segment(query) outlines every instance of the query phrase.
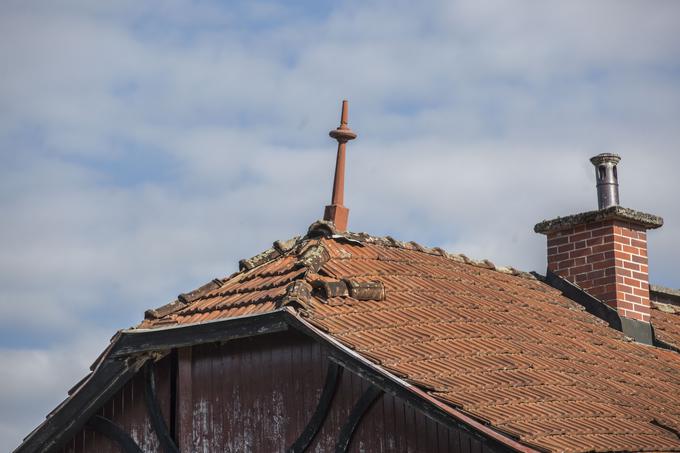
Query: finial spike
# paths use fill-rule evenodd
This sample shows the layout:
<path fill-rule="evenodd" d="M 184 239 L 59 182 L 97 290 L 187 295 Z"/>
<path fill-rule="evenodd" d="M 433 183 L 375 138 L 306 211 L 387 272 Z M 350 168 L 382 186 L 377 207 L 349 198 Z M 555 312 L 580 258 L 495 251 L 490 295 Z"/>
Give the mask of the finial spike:
<path fill-rule="evenodd" d="M 347 99 L 342 101 L 341 122 L 340 127 L 347 126 L 348 122 L 348 103 Z"/>
<path fill-rule="evenodd" d="M 329 135 L 338 141 L 338 146 L 334 180 L 331 204 L 325 207 L 324 220 L 333 222 L 338 231 L 347 231 L 349 209 L 344 206 L 344 184 L 345 162 L 346 143 L 350 140 L 354 140 L 357 136 L 348 126 L 348 100 L 343 100 L 342 105 L 340 126 L 336 129 L 330 131 Z"/>

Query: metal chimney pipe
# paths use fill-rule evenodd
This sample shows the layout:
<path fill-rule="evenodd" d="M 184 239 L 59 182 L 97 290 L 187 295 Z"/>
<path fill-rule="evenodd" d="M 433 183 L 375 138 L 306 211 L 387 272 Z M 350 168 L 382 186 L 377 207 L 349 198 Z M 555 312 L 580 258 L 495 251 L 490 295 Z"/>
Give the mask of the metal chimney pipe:
<path fill-rule="evenodd" d="M 602 153 L 590 159 L 591 163 L 595 166 L 596 172 L 598 203 L 598 209 L 602 210 L 610 207 L 619 205 L 618 179 L 617 172 L 617 165 L 621 159 L 619 155 L 611 153 Z"/>

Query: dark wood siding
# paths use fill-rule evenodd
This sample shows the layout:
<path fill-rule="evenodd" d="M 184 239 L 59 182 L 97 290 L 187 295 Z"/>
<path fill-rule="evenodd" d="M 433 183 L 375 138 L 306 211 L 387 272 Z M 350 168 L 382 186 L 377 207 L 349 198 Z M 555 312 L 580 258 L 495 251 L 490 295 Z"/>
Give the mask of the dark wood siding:
<path fill-rule="evenodd" d="M 147 412 L 144 396 L 144 375 L 140 371 L 96 414 L 106 417 L 124 429 L 137 443 L 143 451 L 158 452 L 158 441 L 152 429 Z M 85 427 L 62 449 L 62 453 L 80 453 L 84 452 L 109 453 L 117 453 L 121 450 L 116 444 L 105 437 Z M 170 357 L 166 357 L 157 363 L 156 381 L 158 398 L 164 418 L 169 421 L 170 411 Z"/>
<path fill-rule="evenodd" d="M 324 384 L 328 361 L 326 354 L 319 344 L 296 332 L 286 332 L 228 342 L 199 345 L 179 352 L 177 387 L 177 431 L 182 451 L 201 452 L 281 452 L 290 446 L 304 429 L 316 407 Z M 447 427 L 430 419 L 392 395 L 384 394 L 368 411 L 359 425 L 350 445 L 350 452 L 484 452 L 482 443 L 465 432 Z M 129 432 L 144 451 L 158 452 L 158 442 L 149 422 L 145 407 L 143 374 L 139 373 L 99 412 Z M 333 452 L 340 430 L 355 403 L 370 384 L 348 371 L 344 371 L 336 396 L 324 424 L 308 450 L 314 452 Z M 118 447 L 102 436 L 84 428 L 62 452 L 119 452 Z M 170 357 L 158 363 L 157 383 L 162 412 L 168 424 L 171 416 Z"/>

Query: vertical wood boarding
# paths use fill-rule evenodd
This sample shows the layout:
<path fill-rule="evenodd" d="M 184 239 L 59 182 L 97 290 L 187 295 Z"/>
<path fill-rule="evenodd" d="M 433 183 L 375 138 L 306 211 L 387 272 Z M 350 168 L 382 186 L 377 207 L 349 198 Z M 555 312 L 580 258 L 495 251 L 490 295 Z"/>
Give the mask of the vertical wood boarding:
<path fill-rule="evenodd" d="M 176 358 L 176 435 L 180 451 L 193 453 L 222 452 L 284 452 L 292 445 L 308 424 L 321 396 L 329 360 L 325 350 L 317 343 L 294 330 L 222 343 L 214 343 L 179 349 Z M 464 430 L 450 428 L 432 420 L 389 393 L 385 393 L 365 414 L 354 433 L 348 452 L 422 452 L 433 453 L 456 452 L 490 452 L 490 447 Z M 141 371 L 97 413 L 115 422 L 130 434 L 144 452 L 160 452 L 159 443 L 151 427 L 144 402 L 144 377 Z M 353 406 L 371 384 L 346 369 L 338 383 L 337 392 L 324 423 L 306 451 L 313 452 L 334 452 L 341 428 L 345 424 Z M 121 450 L 108 439 L 85 428 L 62 449 L 61 453 L 117 453 Z M 157 363 L 156 381 L 159 401 L 165 422 L 170 426 L 172 393 L 170 386 L 173 360 L 171 354 Z"/>

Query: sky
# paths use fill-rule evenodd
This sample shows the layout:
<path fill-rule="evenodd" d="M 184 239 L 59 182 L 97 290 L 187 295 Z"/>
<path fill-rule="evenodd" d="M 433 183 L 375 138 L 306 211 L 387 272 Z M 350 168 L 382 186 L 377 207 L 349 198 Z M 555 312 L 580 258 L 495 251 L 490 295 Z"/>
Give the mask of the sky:
<path fill-rule="evenodd" d="M 680 289 L 676 263 L 680 254 L 680 27 L 680 1 L 358 1 L 334 2 L 192 1 L 184 0 L 111 2 L 4 0 L 0 16 L 0 359 L 0 451 L 10 451 L 62 400 L 118 329 L 137 325 L 147 308 L 160 306 L 214 278 L 235 272 L 239 259 L 255 255 L 276 241 L 304 233 L 330 200 L 336 145 L 327 132 L 338 125 L 341 99 L 350 100 L 350 126 L 360 137 L 349 144 L 345 203 L 350 209 L 349 229 L 410 240 L 529 271 L 545 272 L 545 237 L 533 233 L 533 225 L 542 220 L 597 208 L 592 155 L 608 151 L 622 155 L 619 172 L 621 205 L 664 217 L 665 226 L 648 234 L 651 282 Z"/>

